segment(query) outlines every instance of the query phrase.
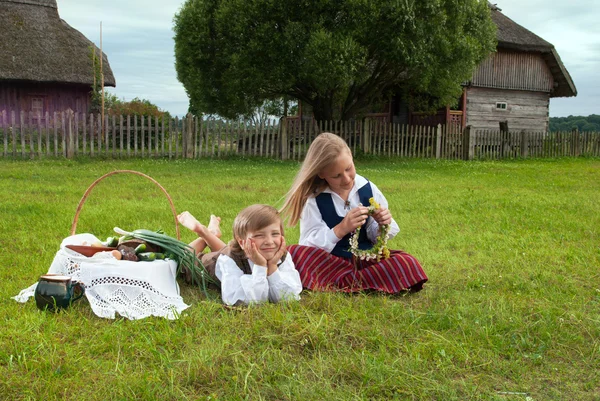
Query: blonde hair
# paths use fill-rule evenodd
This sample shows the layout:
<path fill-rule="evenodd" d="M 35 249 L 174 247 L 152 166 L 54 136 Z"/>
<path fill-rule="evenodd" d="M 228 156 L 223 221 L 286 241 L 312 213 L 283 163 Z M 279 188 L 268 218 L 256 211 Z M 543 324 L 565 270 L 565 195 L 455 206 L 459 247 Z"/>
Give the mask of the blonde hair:
<path fill-rule="evenodd" d="M 249 233 L 262 229 L 272 224 L 279 223 L 281 231 L 281 235 L 284 236 L 283 226 L 281 220 L 278 210 L 271 206 L 262 204 L 256 204 L 247 207 L 237 214 L 233 224 L 233 231 L 234 239 L 229 243 L 232 253 L 239 255 L 244 255 L 244 252 L 237 241 L 237 238 L 245 239 Z"/>
<path fill-rule="evenodd" d="M 295 226 L 299 220 L 305 204 L 309 196 L 318 194 L 324 190 L 327 186 L 327 182 L 319 177 L 322 170 L 340 156 L 344 151 L 351 155 L 351 150 L 342 138 L 334 134 L 325 132 L 317 136 L 310 146 L 303 162 L 286 197 L 284 204 L 280 210 L 283 215 L 289 218 L 288 223 L 291 226 Z"/>

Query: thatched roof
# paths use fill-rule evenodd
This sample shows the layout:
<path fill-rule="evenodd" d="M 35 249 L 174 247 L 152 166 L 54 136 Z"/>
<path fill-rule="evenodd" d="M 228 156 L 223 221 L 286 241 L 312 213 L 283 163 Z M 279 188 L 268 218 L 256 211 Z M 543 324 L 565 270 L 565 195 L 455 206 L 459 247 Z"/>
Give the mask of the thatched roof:
<path fill-rule="evenodd" d="M 490 3 L 491 15 L 493 21 L 497 27 L 497 32 L 498 48 L 527 52 L 537 52 L 541 53 L 552 73 L 555 84 L 555 88 L 550 97 L 569 97 L 577 95 L 577 90 L 570 75 L 561 60 L 553 45 L 510 19 L 500 12 L 502 10 Z"/>
<path fill-rule="evenodd" d="M 100 54 L 99 49 L 81 33 L 70 26 L 59 17 L 56 0 L 0 0 L 0 76 L 0 80 L 9 80 L 70 83 L 92 85 L 94 77 L 93 63 L 90 54 L 90 46 L 96 47 L 96 55 Z M 105 85 L 114 87 L 116 83 L 106 55 L 103 53 L 103 69 Z"/>

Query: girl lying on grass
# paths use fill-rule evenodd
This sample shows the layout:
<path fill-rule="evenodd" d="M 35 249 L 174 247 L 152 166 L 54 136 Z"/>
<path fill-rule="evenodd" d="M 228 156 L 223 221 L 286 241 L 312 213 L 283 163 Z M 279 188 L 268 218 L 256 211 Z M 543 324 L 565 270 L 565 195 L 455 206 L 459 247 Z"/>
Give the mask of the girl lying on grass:
<path fill-rule="evenodd" d="M 256 204 L 248 207 L 241 211 L 234 220 L 233 229 L 234 239 L 227 244 L 221 240 L 220 219 L 212 215 L 208 226 L 203 225 L 187 211 L 180 214 L 177 219 L 182 225 L 196 233 L 200 237 L 189 244 L 200 254 L 208 245 L 211 252 L 202 255 L 201 260 L 208 273 L 221 285 L 222 301 L 228 305 L 233 305 L 268 302 L 278 302 L 282 300 L 299 300 L 302 287 L 299 274 L 295 268 L 292 258 L 287 254 L 282 223 L 278 211 L 271 206 Z"/>

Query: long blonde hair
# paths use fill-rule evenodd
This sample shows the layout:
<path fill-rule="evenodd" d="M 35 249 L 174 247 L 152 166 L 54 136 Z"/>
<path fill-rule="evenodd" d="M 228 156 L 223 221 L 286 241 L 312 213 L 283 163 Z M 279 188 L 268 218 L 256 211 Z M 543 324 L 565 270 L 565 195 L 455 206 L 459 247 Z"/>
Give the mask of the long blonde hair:
<path fill-rule="evenodd" d="M 249 233 L 262 229 L 272 224 L 279 223 L 281 231 L 281 235 L 284 236 L 283 226 L 281 220 L 278 210 L 271 206 L 262 204 L 254 204 L 243 209 L 236 217 L 233 224 L 233 231 L 234 239 L 229 243 L 232 253 L 243 256 L 244 252 L 238 243 L 237 238 L 245 239 Z"/>
<path fill-rule="evenodd" d="M 325 132 L 317 136 L 310 146 L 303 162 L 286 197 L 284 204 L 280 210 L 281 214 L 289 218 L 288 223 L 291 226 L 295 226 L 299 220 L 306 201 L 312 195 L 320 194 L 327 186 L 327 182 L 319 177 L 323 169 L 333 162 L 344 152 L 351 154 L 351 150 L 342 138 L 334 134 Z"/>

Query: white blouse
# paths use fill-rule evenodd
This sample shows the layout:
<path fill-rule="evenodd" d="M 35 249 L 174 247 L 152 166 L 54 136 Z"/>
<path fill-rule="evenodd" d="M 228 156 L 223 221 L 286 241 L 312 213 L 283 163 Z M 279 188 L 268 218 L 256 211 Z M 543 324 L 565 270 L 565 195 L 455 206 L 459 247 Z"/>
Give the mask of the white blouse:
<path fill-rule="evenodd" d="M 289 253 L 284 261 L 271 275 L 267 277 L 267 267 L 254 264 L 251 260 L 247 260 L 253 274 L 244 274 L 232 258 L 226 255 L 220 255 L 217 260 L 214 273 L 221 282 L 222 301 L 228 305 L 233 305 L 240 301 L 245 304 L 256 303 L 261 303 L 269 301 L 276 303 L 282 300 L 299 300 L 302 289 L 301 279 Z"/>
<path fill-rule="evenodd" d="M 329 228 L 323 219 L 318 207 L 314 196 L 308 198 L 301 214 L 300 223 L 300 235 L 299 244 L 309 246 L 318 247 L 330 253 L 336 245 L 341 239 L 336 236 L 332 228 Z M 350 207 L 346 207 L 346 203 L 339 195 L 328 188 L 323 191 L 325 193 L 331 193 L 335 209 L 339 216 L 345 217 L 349 210 L 359 206 L 360 201 L 358 190 L 368 182 L 365 178 L 357 174 L 355 178 L 354 185 L 350 192 L 348 199 Z M 379 226 L 375 220 L 371 218 L 367 220 L 367 236 L 373 243 L 379 233 Z M 370 182 L 374 197 L 381 207 L 388 208 L 388 203 L 385 197 L 373 182 Z M 399 231 L 399 226 L 393 218 L 390 228 L 389 238 L 393 238 Z"/>

